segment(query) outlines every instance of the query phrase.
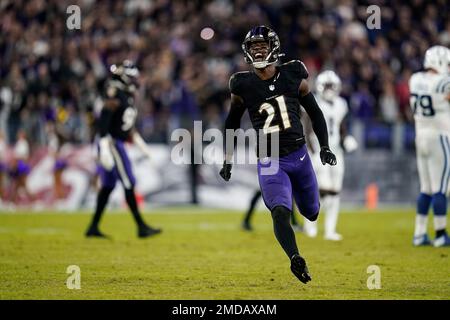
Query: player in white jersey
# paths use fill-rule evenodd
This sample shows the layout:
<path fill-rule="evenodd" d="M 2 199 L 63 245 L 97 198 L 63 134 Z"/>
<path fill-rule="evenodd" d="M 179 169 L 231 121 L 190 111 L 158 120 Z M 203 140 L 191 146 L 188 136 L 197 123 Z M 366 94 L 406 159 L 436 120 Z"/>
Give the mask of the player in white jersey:
<path fill-rule="evenodd" d="M 320 191 L 321 201 L 321 207 L 325 212 L 324 237 L 327 240 L 337 241 L 342 240 L 343 236 L 336 232 L 340 203 L 340 198 L 339 194 L 342 188 L 344 173 L 344 149 L 349 152 L 354 151 L 357 147 L 357 142 L 352 136 L 346 135 L 345 122 L 344 120 L 348 112 L 348 107 L 347 103 L 343 98 L 339 96 L 341 88 L 341 81 L 334 71 L 327 70 L 318 75 L 316 83 L 316 99 L 326 119 L 329 137 L 329 144 L 331 149 L 336 151 L 337 165 L 333 166 L 323 166 L 320 160 L 319 152 L 320 148 L 317 139 L 312 134 L 308 136 L 308 140 L 312 155 L 314 169 L 316 173 Z M 317 234 L 317 221 L 313 222 L 305 219 L 305 233 L 309 236 L 314 238 Z"/>
<path fill-rule="evenodd" d="M 450 50 L 442 46 L 433 46 L 426 51 L 424 62 L 425 71 L 414 73 L 409 80 L 410 98 L 410 104 L 414 114 L 416 134 L 416 145 L 417 161 L 420 184 L 420 194 L 417 201 L 417 211 L 413 244 L 416 246 L 432 244 L 427 234 L 427 216 L 430 206 L 433 206 L 434 218 L 434 225 L 436 236 L 433 244 L 437 247 L 450 245 L 450 240 L 446 231 L 447 196 L 450 173 L 450 78 L 449 70 Z"/>

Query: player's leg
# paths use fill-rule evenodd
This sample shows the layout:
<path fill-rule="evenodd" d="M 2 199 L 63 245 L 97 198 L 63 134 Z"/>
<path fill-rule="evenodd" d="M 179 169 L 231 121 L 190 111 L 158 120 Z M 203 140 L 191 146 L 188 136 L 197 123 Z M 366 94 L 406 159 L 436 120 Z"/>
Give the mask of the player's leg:
<path fill-rule="evenodd" d="M 251 225 L 251 217 L 252 217 L 255 210 L 256 205 L 258 201 L 261 197 L 261 191 L 259 190 L 257 190 L 254 194 L 250 202 L 249 208 L 248 209 L 245 215 L 244 219 L 242 223 L 242 227 L 243 229 L 248 231 L 252 231 L 253 229 Z"/>
<path fill-rule="evenodd" d="M 306 146 L 305 146 L 292 153 L 282 159 L 282 165 L 288 175 L 292 187 L 291 189 L 293 197 L 301 214 L 312 222 L 317 220 L 320 208 L 318 183 L 315 174 Z M 305 261 L 301 256 L 297 255 L 291 259 L 291 270 L 299 279 L 301 281 L 305 283 L 312 279 L 311 278 Z"/>
<path fill-rule="evenodd" d="M 26 201 L 28 202 L 33 201 L 33 197 L 29 191 L 27 185 L 27 177 L 31 170 L 30 171 L 30 166 L 23 161 L 20 160 L 18 163 L 17 172 L 18 175 L 17 180 L 17 191 L 22 190 L 25 195 Z"/>
<path fill-rule="evenodd" d="M 290 155 L 290 163 L 288 172 L 292 187 L 293 195 L 301 214 L 309 221 L 313 222 L 317 220 L 320 211 L 319 192 L 318 183 L 316 177 L 306 146 L 304 146 L 297 151 Z M 295 265 L 300 268 L 304 265 L 304 270 L 308 278 L 311 279 L 303 258 L 299 257 L 296 262 L 292 258 L 291 269 L 295 275 Z"/>
<path fill-rule="evenodd" d="M 293 208 L 291 216 L 291 223 L 294 231 L 297 232 L 302 232 L 304 231 L 303 227 L 299 222 L 296 216 L 296 211 L 298 211 L 298 209 L 296 209 L 296 206 L 293 202 Z"/>
<path fill-rule="evenodd" d="M 101 180 L 101 186 L 99 192 L 98 190 L 95 212 L 93 218 L 86 232 L 86 236 L 91 237 L 106 237 L 99 229 L 99 225 L 100 221 L 109 199 L 110 195 L 114 189 L 117 179 L 117 174 L 114 169 L 108 171 L 102 167 L 100 165 L 97 169 Z"/>
<path fill-rule="evenodd" d="M 448 190 L 448 186 L 450 178 L 450 144 L 448 136 L 441 135 L 439 138 L 442 149 L 440 157 L 438 152 L 433 152 L 431 156 L 430 166 L 432 178 L 432 190 L 433 194 L 432 203 L 434 215 L 434 225 L 436 236 L 433 244 L 437 247 L 444 246 L 450 246 L 450 239 L 447 234 L 446 229 L 447 199 L 446 195 Z M 440 173 L 437 168 L 444 168 Z M 445 160 L 442 167 L 442 157 Z"/>
<path fill-rule="evenodd" d="M 66 162 L 60 159 L 56 159 L 54 169 L 54 195 L 56 199 L 60 199 L 64 198 L 65 194 L 64 193 L 64 188 L 62 180 L 62 176 L 63 172 L 67 165 Z"/>
<path fill-rule="evenodd" d="M 319 154 L 318 153 L 311 156 L 311 162 L 313 166 L 314 171 L 316 175 L 316 179 L 319 186 L 320 192 L 320 196 L 321 210 L 326 211 L 328 206 L 327 205 L 328 201 L 326 189 L 327 190 L 331 188 L 330 179 L 330 173 L 329 166 L 324 166 L 321 162 Z M 316 237 L 318 233 L 318 221 L 310 221 L 306 216 L 304 219 L 304 224 L 305 234 L 309 237 Z"/>
<path fill-rule="evenodd" d="M 300 158 L 304 160 L 297 159 L 290 165 L 289 176 L 292 186 L 292 191 L 296 202 L 300 212 L 307 219 L 312 222 L 316 221 L 318 217 L 320 208 L 318 182 L 309 156 L 305 146 L 304 150 L 305 156 Z"/>
<path fill-rule="evenodd" d="M 295 234 L 290 223 L 290 219 L 292 212 L 292 188 L 289 177 L 278 160 L 272 160 L 278 164 L 270 163 L 264 163 L 258 160 L 258 176 L 263 199 L 266 206 L 271 212 L 275 236 L 288 257 L 291 261 L 291 270 L 298 279 L 304 283 L 311 280 L 306 264 L 303 258 L 299 255 L 299 251 L 296 242 Z M 279 168 L 276 173 L 270 174 L 264 174 L 264 168 L 271 166 L 278 166 Z"/>
<path fill-rule="evenodd" d="M 324 217 L 324 239 L 326 240 L 339 241 L 343 239 L 342 235 L 336 232 L 336 228 L 338 219 L 340 204 L 340 200 L 339 193 L 333 190 L 328 190 L 324 199 L 325 206 L 324 209 L 325 216 Z"/>
<path fill-rule="evenodd" d="M 292 209 L 292 188 L 287 173 L 280 167 L 275 174 L 264 174 L 262 169 L 274 164 L 272 163 L 262 163 L 258 160 L 258 176 L 263 200 L 266 206 L 271 212 L 275 235 L 282 248 L 290 259 L 295 254 L 299 252 L 296 243 L 295 236 L 290 223 L 290 217 Z"/>
<path fill-rule="evenodd" d="M 16 169 L 17 165 L 18 164 L 14 163 L 7 167 L 8 182 L 7 187 L 5 194 L 5 201 L 8 201 L 11 205 L 15 204 L 15 199 L 17 195 L 17 176 Z"/>
<path fill-rule="evenodd" d="M 128 156 L 124 146 L 123 142 L 116 140 L 113 145 L 111 149 L 115 163 L 115 167 L 117 171 L 120 180 L 124 188 L 126 201 L 136 223 L 138 228 L 138 237 L 147 237 L 161 232 L 161 229 L 152 228 L 145 223 L 139 210 L 135 194 L 134 188 L 136 180 L 132 171 L 131 163 Z"/>
<path fill-rule="evenodd" d="M 431 244 L 427 234 L 427 228 L 428 214 L 432 201 L 432 192 L 430 172 L 430 167 L 428 163 L 428 156 L 425 151 L 420 148 L 420 144 L 416 144 L 417 154 L 417 163 L 420 185 L 420 193 L 417 199 L 417 203 L 414 234 L 413 243 L 416 246 L 429 245 Z"/>
<path fill-rule="evenodd" d="M 329 166 L 330 178 L 330 189 L 327 196 L 327 204 L 325 214 L 325 232 L 324 236 L 326 240 L 330 240 L 337 241 L 342 240 L 342 235 L 338 234 L 336 231 L 340 207 L 340 192 L 342 187 L 344 172 L 344 158 L 342 154 L 337 153 L 337 163 L 334 167 Z"/>

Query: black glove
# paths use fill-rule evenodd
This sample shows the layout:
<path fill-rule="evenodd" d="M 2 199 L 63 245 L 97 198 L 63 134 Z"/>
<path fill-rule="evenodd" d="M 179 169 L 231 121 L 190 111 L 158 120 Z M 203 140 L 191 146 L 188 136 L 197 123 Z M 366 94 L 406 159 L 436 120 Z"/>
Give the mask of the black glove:
<path fill-rule="evenodd" d="M 224 161 L 223 166 L 219 173 L 222 178 L 226 181 L 229 181 L 231 174 L 232 164 L 227 164 L 226 161 Z"/>
<path fill-rule="evenodd" d="M 336 165 L 337 162 L 336 157 L 329 148 L 330 147 L 321 147 L 320 156 L 323 165 L 325 165 L 327 163 L 333 166 Z"/>

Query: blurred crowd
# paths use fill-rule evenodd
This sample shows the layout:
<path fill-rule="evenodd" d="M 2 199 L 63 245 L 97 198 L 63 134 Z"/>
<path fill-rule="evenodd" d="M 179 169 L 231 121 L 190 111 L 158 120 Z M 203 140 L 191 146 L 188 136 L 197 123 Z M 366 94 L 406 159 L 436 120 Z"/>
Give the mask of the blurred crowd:
<path fill-rule="evenodd" d="M 342 96 L 349 101 L 353 118 L 368 124 L 377 123 L 388 125 L 411 122 L 407 82 L 411 73 L 421 69 L 424 51 L 433 44 L 450 45 L 450 31 L 449 6 L 446 0 L 429 1 L 421 0 L 404 1 L 308 0 L 297 1 L 287 0 L 274 1 L 222 0 L 205 1 L 177 0 L 78 0 L 1 0 L 0 5 L 0 128 L 8 144 L 14 144 L 20 132 L 25 132 L 32 147 L 49 144 L 49 131 L 56 127 L 63 140 L 75 143 L 87 143 L 93 141 L 95 117 L 101 107 L 104 84 L 110 65 L 128 58 L 137 62 L 142 74 L 137 105 L 139 112 L 137 126 L 146 141 L 168 143 L 173 128 L 189 127 L 193 120 L 203 120 L 203 127 L 221 127 L 228 108 L 228 79 L 233 72 L 247 69 L 241 48 L 242 40 L 249 29 L 256 25 L 265 24 L 272 27 L 279 35 L 285 60 L 298 59 L 304 61 L 310 73 L 312 85 L 316 74 L 324 69 L 334 69 L 343 81 Z M 381 29 L 370 30 L 366 27 L 367 7 L 372 3 L 381 7 Z M 67 7 L 75 4 L 81 8 L 81 30 L 67 29 Z"/>

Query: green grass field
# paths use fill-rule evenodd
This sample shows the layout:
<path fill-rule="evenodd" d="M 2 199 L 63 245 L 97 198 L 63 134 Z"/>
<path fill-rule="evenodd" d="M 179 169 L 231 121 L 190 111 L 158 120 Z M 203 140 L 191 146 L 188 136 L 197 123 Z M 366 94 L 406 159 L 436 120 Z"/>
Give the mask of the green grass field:
<path fill-rule="evenodd" d="M 83 234 L 90 218 L 88 214 L 35 213 L 31 214 L 20 213 L 0 214 L 0 299 L 450 299 L 450 269 L 449 248 L 414 248 L 411 244 L 414 219 L 414 212 L 342 213 L 338 228 L 345 240 L 337 244 L 325 241 L 320 237 L 311 240 L 301 233 L 296 235 L 302 255 L 307 259 L 313 279 L 307 286 L 301 283 L 290 273 L 289 262 L 273 236 L 270 216 L 266 213 L 256 213 L 254 221 L 255 231 L 251 234 L 240 230 L 240 213 L 190 208 L 153 211 L 145 217 L 151 224 L 165 228 L 163 234 L 144 240 L 137 239 L 131 215 L 107 213 L 102 222 L 102 230 L 112 236 L 114 240 L 96 240 L 84 238 Z M 66 286 L 66 267 L 77 264 L 81 270 L 81 290 L 69 290 Z M 381 270 L 381 290 L 369 290 L 366 283 L 369 276 L 366 269 L 370 265 L 378 265 Z"/>

